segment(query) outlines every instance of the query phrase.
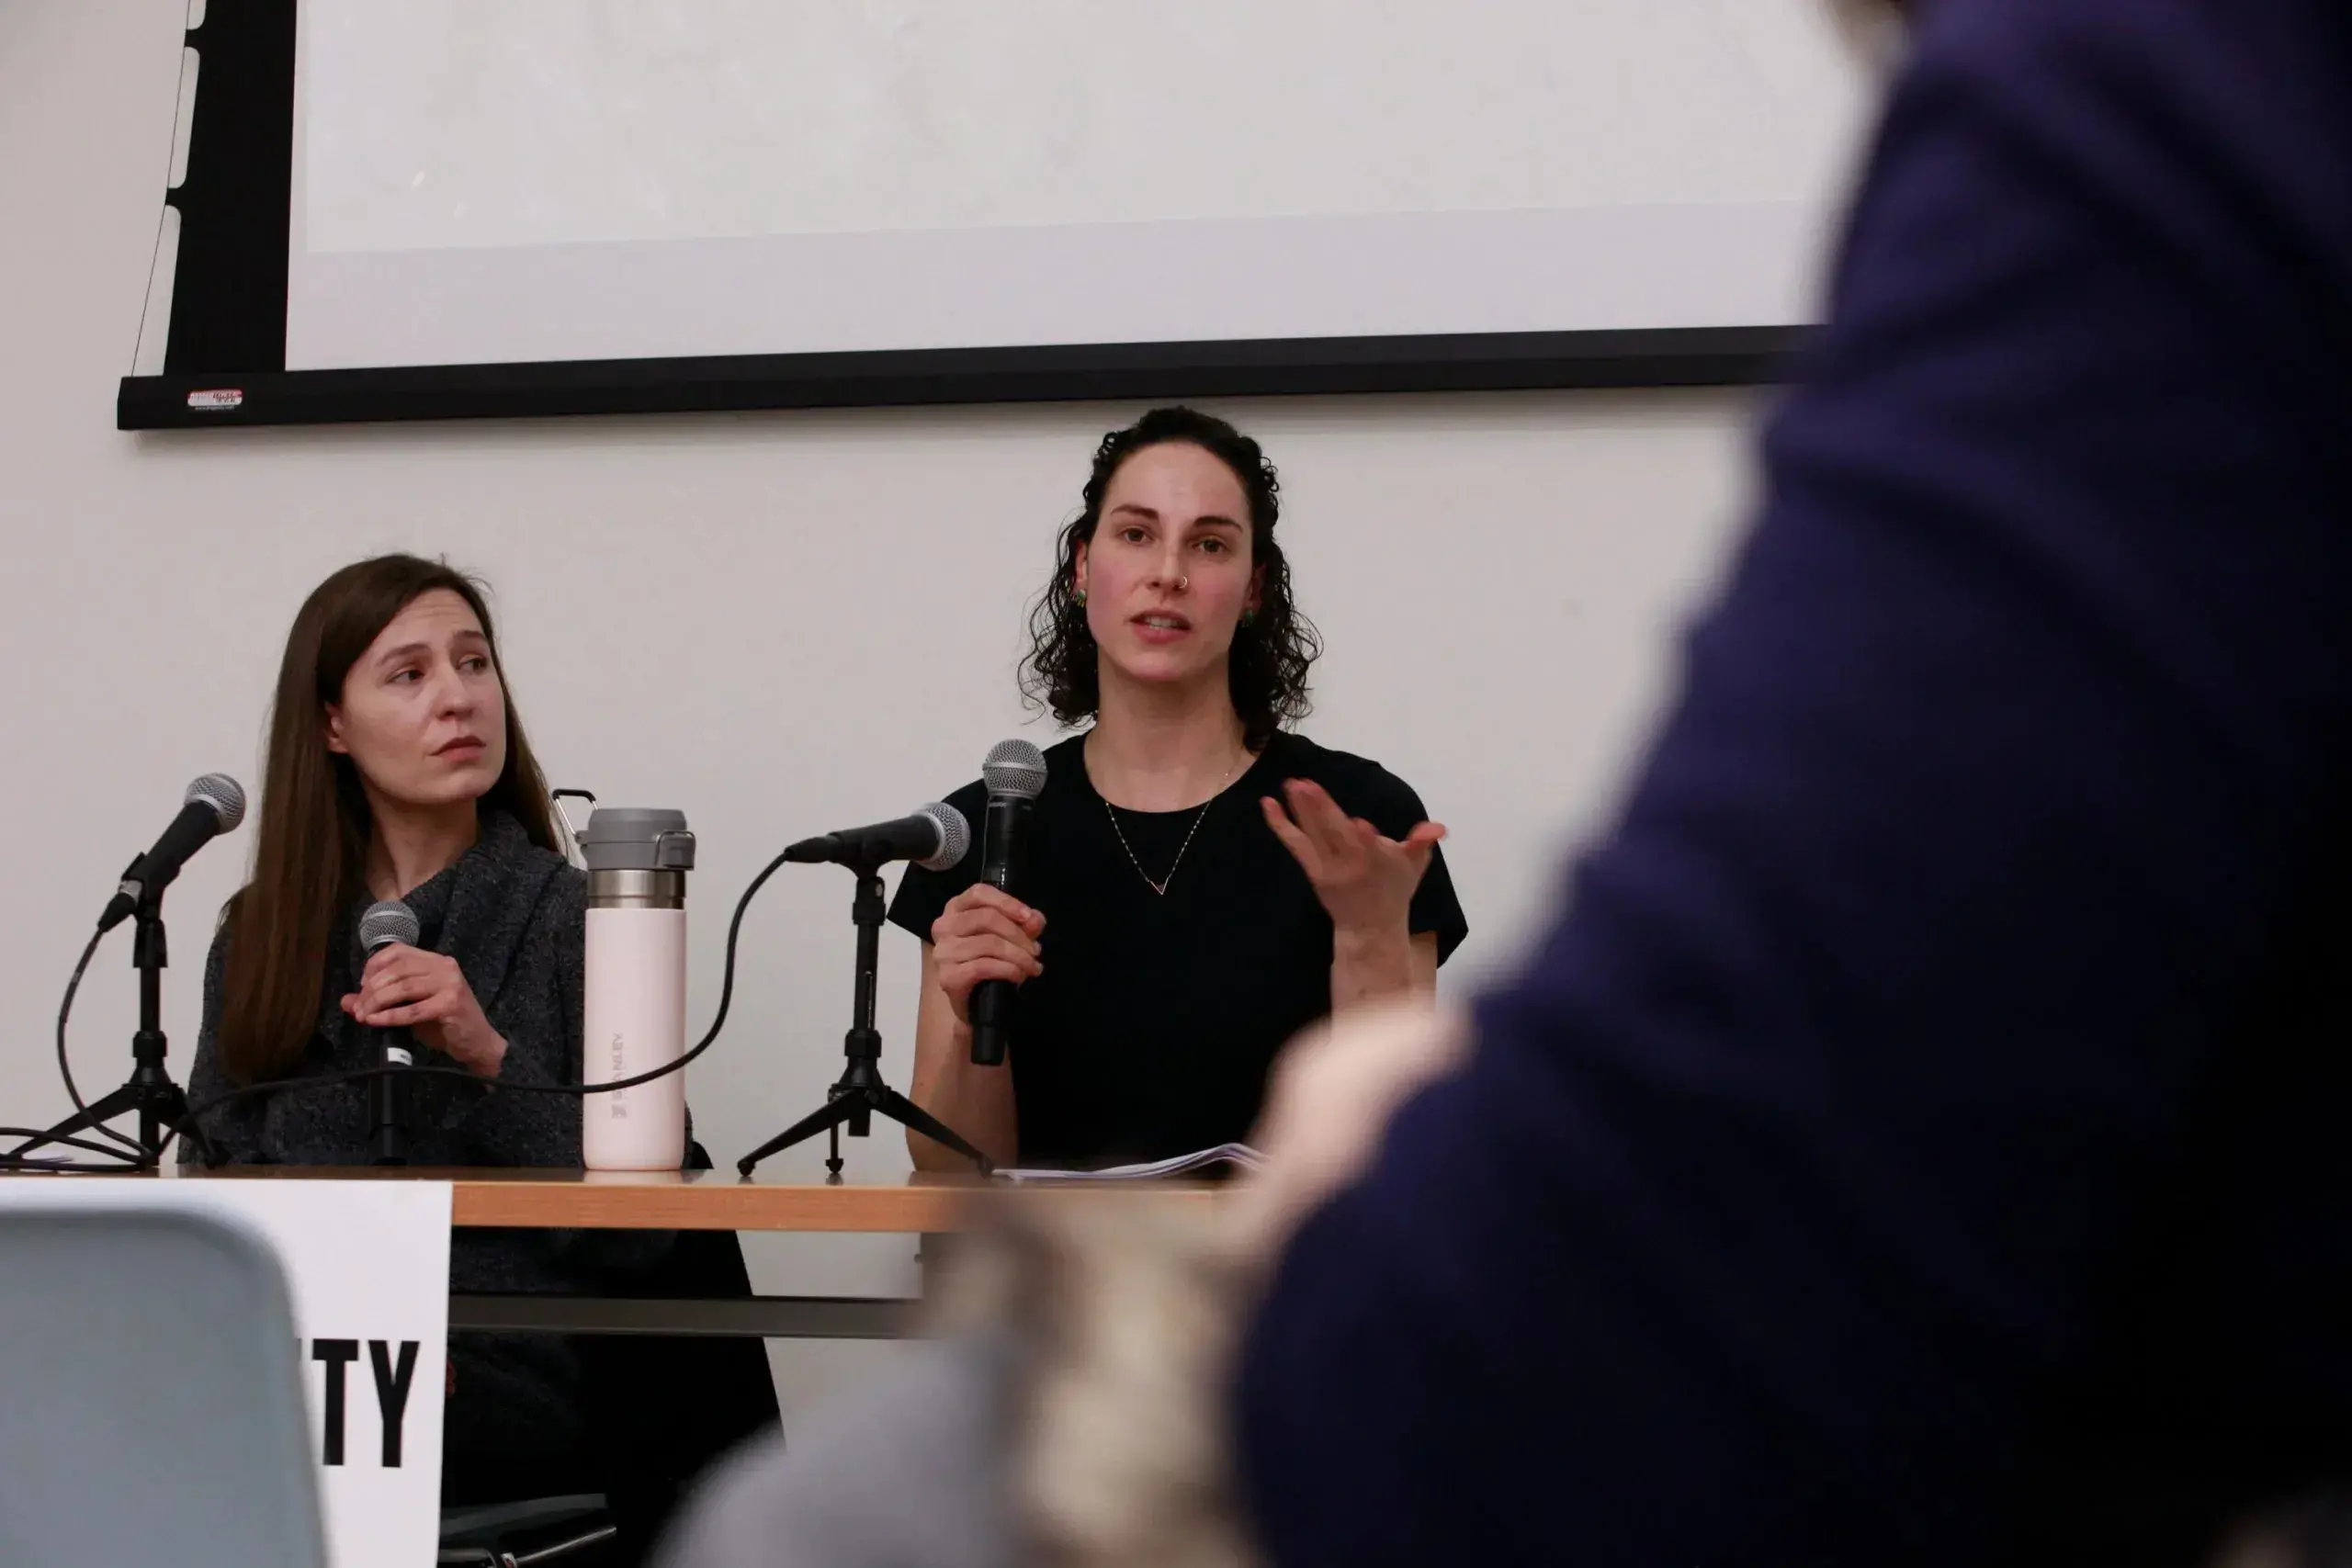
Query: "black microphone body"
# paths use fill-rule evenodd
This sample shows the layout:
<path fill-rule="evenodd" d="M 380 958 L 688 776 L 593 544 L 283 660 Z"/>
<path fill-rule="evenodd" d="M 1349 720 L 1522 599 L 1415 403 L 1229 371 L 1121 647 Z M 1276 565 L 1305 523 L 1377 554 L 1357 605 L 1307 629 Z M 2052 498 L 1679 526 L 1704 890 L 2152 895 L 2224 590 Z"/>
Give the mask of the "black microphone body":
<path fill-rule="evenodd" d="M 240 825 L 245 808 L 243 788 L 225 775 L 212 773 L 191 784 L 182 808 L 152 848 L 126 869 L 121 885 L 99 919 L 98 931 L 109 931 L 132 914 L 142 900 L 152 900 L 174 881 L 187 860 L 215 837 Z"/>
<path fill-rule="evenodd" d="M 410 1133 L 409 1082 L 404 1073 L 390 1069 L 371 1081 L 371 1162 L 378 1166 L 405 1166 L 409 1160 Z M 401 1070 L 413 1066 L 414 1058 L 405 1030 L 377 1030 L 379 1067 Z"/>
<path fill-rule="evenodd" d="M 410 1082 L 402 1070 L 414 1066 L 414 1044 L 406 1029 L 379 1029 L 375 1031 L 380 1075 L 370 1081 L 371 1160 L 377 1166 L 405 1166 L 409 1158 L 411 1109 L 409 1101 Z M 362 917 L 359 931 L 362 947 L 371 959 L 379 950 L 394 945 L 416 946 L 421 937 L 420 926 L 413 911 L 400 900 L 384 900 L 371 906 Z"/>
<path fill-rule="evenodd" d="M 961 863 L 969 847 L 969 828 L 960 812 L 936 802 L 910 816 L 885 822 L 839 830 L 796 842 L 786 849 L 784 858 L 793 863 L 833 863 L 872 869 L 896 860 L 911 860 L 934 870 L 944 870 Z"/>
<path fill-rule="evenodd" d="M 1035 809 L 1034 800 L 1018 795 L 991 795 L 985 812 L 980 881 L 1017 898 L 1025 877 L 1026 840 Z M 999 1066 L 1006 1059 L 1017 988 L 1012 981 L 995 979 L 979 982 L 970 993 L 968 1010 L 972 1027 L 971 1060 L 978 1066 Z"/>

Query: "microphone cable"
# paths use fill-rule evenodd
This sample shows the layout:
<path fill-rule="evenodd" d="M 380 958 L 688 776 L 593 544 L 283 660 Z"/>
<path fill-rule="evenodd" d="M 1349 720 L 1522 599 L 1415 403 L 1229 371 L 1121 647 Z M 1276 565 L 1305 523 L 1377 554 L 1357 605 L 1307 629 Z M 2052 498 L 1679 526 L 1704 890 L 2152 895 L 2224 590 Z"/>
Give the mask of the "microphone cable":
<path fill-rule="evenodd" d="M 274 1080 L 230 1090 L 192 1106 L 186 1122 L 207 1146 L 207 1165 L 220 1164 L 202 1132 L 200 1118 L 221 1106 L 262 1095 L 367 1082 L 394 1075 L 454 1079 L 483 1089 L 581 1098 L 634 1088 L 682 1071 L 716 1043 L 729 1014 L 734 983 L 740 928 L 753 897 L 787 861 L 781 853 L 756 875 L 740 897 L 728 926 L 721 993 L 715 1018 L 703 1038 L 673 1062 L 635 1076 L 600 1085 L 511 1083 L 488 1079 L 463 1068 L 432 1066 L 379 1067 L 303 1078 Z"/>
<path fill-rule="evenodd" d="M 201 1118 L 226 1105 L 266 1095 L 363 1083 L 391 1076 L 456 1079 L 481 1089 L 582 1098 L 635 1088 L 683 1070 L 717 1043 L 730 1010 L 741 926 L 752 898 L 788 860 L 780 853 L 752 880 L 737 901 L 728 927 L 720 996 L 715 1018 L 703 1038 L 675 1061 L 633 1077 L 603 1084 L 534 1084 L 487 1079 L 464 1068 L 434 1066 L 379 1067 L 307 1077 L 271 1080 L 229 1090 L 191 1105 L 183 1122 L 209 1167 L 223 1163 L 218 1148 L 202 1131 Z M 0 1169 L 111 1171 L 124 1167 L 97 1166 L 12 1154 L 0 1154 Z M 131 1151 L 120 1156 L 132 1168 L 139 1155 L 137 1143 L 108 1128 L 102 1129 Z M 99 1155 L 116 1156 L 117 1150 L 75 1140 L 56 1141 Z M 28 1129 L 0 1128 L 0 1135 L 40 1139 L 45 1135 Z M 68 1011 L 83 969 L 78 965 L 64 1003 Z M 60 1062 L 62 1068 L 63 1012 L 60 1013 Z"/>
<path fill-rule="evenodd" d="M 51 1138 L 38 1129 L 0 1126 L 0 1137 L 24 1138 L 17 1149 L 51 1144 L 95 1154 L 120 1163 L 98 1166 L 52 1157 L 30 1156 L 18 1152 L 0 1154 L 0 1170 L 102 1171 L 141 1168 L 145 1154 L 136 1140 L 102 1122 L 92 1129 L 93 1134 L 103 1134 L 112 1145 L 98 1145 L 77 1138 Z M 57 1019 L 55 1036 L 56 1063 L 68 1097 L 77 1113 L 88 1109 L 72 1071 L 68 1048 L 68 1025 L 78 987 L 106 931 L 96 930 L 81 953 L 68 980 Z"/>

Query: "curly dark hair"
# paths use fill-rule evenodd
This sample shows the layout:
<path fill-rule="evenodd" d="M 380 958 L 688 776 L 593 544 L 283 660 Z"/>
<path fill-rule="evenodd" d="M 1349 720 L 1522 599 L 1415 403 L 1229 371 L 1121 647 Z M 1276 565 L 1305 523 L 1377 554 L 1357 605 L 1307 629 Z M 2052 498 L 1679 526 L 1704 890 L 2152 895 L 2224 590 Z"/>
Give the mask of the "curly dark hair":
<path fill-rule="evenodd" d="M 1028 702 L 1069 727 L 1097 716 L 1100 706 L 1099 649 L 1073 591 L 1078 547 L 1093 539 L 1112 480 L 1127 459 L 1152 446 L 1180 443 L 1199 447 L 1222 462 L 1238 479 L 1249 502 L 1252 564 L 1260 578 L 1256 615 L 1236 631 L 1228 663 L 1229 693 L 1250 750 L 1260 750 L 1285 726 L 1305 717 L 1311 708 L 1307 676 L 1323 646 L 1315 628 L 1294 604 L 1289 565 L 1273 534 L 1280 512 L 1279 476 L 1258 443 L 1222 419 L 1177 405 L 1151 410 L 1133 425 L 1105 434 L 1095 452 L 1080 513 L 1060 532 L 1055 575 L 1031 609 L 1033 646 L 1022 667 L 1022 689 Z"/>

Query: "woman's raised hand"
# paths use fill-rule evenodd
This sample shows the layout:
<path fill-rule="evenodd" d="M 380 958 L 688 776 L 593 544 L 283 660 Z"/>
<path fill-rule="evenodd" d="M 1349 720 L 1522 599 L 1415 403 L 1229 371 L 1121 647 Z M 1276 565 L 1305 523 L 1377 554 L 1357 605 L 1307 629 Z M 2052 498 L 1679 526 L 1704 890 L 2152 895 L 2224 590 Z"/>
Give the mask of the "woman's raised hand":
<path fill-rule="evenodd" d="M 1310 781 L 1295 777 L 1284 782 L 1284 803 L 1269 796 L 1261 803 L 1269 825 L 1302 867 L 1340 934 L 1377 934 L 1405 931 L 1412 899 L 1447 829 L 1431 821 L 1416 825 L 1402 841 L 1387 839 L 1371 821 L 1348 817 L 1326 790 Z"/>

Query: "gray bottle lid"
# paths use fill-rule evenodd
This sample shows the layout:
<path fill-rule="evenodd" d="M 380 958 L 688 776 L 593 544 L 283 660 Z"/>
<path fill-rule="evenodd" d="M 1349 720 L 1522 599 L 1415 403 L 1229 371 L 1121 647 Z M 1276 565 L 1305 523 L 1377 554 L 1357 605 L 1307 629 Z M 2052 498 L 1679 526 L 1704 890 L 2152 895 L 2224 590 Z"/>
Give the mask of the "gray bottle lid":
<path fill-rule="evenodd" d="M 594 809 L 578 840 L 589 870 L 691 870 L 695 863 L 695 842 L 683 812 L 669 809 L 601 807 Z"/>

